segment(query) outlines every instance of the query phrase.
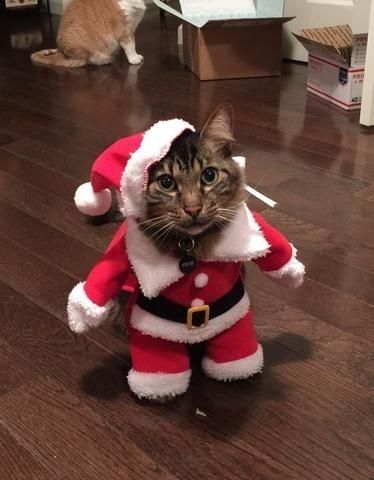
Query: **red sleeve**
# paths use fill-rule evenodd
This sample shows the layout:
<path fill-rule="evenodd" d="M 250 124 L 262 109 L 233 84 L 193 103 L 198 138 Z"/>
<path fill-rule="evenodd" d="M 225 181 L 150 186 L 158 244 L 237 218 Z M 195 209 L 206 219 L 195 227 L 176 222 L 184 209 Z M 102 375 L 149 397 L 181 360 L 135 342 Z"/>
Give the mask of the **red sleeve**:
<path fill-rule="evenodd" d="M 292 246 L 282 234 L 264 220 L 262 216 L 255 212 L 252 212 L 255 220 L 261 228 L 261 230 L 270 246 L 269 252 L 266 256 L 255 259 L 254 261 L 262 271 L 266 272 L 280 269 L 283 266 L 292 258 Z"/>
<path fill-rule="evenodd" d="M 130 263 L 126 252 L 125 241 L 126 224 L 124 223 L 118 230 L 115 235 L 105 253 L 90 272 L 84 285 L 85 293 L 92 302 L 99 306 L 104 306 L 110 300 L 116 297 L 120 292 L 125 283 L 130 272 Z"/>

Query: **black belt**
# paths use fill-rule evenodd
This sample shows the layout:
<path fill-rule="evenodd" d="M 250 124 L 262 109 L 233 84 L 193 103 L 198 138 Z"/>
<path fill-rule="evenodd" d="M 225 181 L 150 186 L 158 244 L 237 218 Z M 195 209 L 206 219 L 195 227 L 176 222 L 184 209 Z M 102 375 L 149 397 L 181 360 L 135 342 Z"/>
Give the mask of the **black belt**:
<path fill-rule="evenodd" d="M 158 317 L 175 322 L 183 324 L 187 324 L 188 328 L 194 328 L 201 327 L 207 324 L 209 320 L 221 315 L 229 310 L 241 300 L 244 294 L 244 288 L 241 278 L 239 278 L 232 289 L 223 296 L 209 305 L 205 305 L 194 307 L 186 307 L 167 299 L 161 295 L 155 298 L 149 299 L 140 293 L 137 299 L 137 304 L 144 310 Z"/>

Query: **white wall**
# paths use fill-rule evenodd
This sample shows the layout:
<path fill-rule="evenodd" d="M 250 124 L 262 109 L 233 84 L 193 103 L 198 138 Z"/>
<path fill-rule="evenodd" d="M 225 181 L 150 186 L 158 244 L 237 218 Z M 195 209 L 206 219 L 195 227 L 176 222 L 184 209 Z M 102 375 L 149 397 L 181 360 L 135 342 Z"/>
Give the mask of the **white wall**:
<path fill-rule="evenodd" d="M 50 0 L 51 13 L 56 14 L 61 15 L 66 7 L 70 0 Z"/>

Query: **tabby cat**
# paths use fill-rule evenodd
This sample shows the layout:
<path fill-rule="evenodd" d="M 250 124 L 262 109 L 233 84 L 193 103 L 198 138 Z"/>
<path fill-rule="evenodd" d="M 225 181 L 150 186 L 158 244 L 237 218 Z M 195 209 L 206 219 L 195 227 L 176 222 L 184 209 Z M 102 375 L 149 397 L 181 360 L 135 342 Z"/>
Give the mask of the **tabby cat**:
<path fill-rule="evenodd" d="M 186 392 L 190 383 L 191 371 L 188 345 L 206 342 L 201 368 L 207 376 L 219 381 L 246 379 L 260 372 L 263 367 L 263 350 L 256 337 L 253 317 L 241 270 L 245 263 L 253 260 L 267 277 L 285 286 L 298 287 L 303 282 L 304 266 L 296 259 L 296 250 L 285 237 L 255 212 L 251 212 L 245 205 L 245 186 L 241 169 L 231 157 L 233 114 L 230 106 L 222 105 L 213 114 L 199 134 L 179 119 L 158 123 L 145 133 L 137 150 L 133 150 L 122 175 L 121 194 L 128 217 L 116 234 L 107 250 L 88 276 L 86 281 L 78 283 L 71 292 L 68 303 L 68 321 L 73 332 L 82 333 L 106 320 L 114 299 L 123 290 L 131 292 L 126 308 L 124 321 L 129 335 L 129 347 L 132 365 L 127 377 L 130 389 L 140 398 L 163 401 Z M 157 140 L 167 129 L 172 146 L 164 139 L 163 150 L 157 150 Z M 118 161 L 118 142 L 103 159 Z"/>
<path fill-rule="evenodd" d="M 242 170 L 232 158 L 233 126 L 233 112 L 230 104 L 222 104 L 212 115 L 201 132 L 186 131 L 174 141 L 167 155 L 150 173 L 150 178 L 146 195 L 147 216 L 139 221 L 140 227 L 154 242 L 161 251 L 178 253 L 178 239 L 187 235 L 195 238 L 197 256 L 205 256 L 208 252 L 211 244 L 216 241 L 223 228 L 235 214 L 245 196 L 244 184 Z"/>
<path fill-rule="evenodd" d="M 194 252 L 198 258 L 208 257 L 213 244 L 217 241 L 224 228 L 231 220 L 247 195 L 244 189 L 243 171 L 232 158 L 233 129 L 234 117 L 233 110 L 230 104 L 222 104 L 211 115 L 200 132 L 186 131 L 173 142 L 167 156 L 150 171 L 146 199 L 146 216 L 137 220 L 140 228 L 154 243 L 161 252 L 172 253 L 179 259 L 181 253 L 177 243 L 185 236 L 193 236 L 195 244 Z M 115 328 L 126 335 L 123 307 L 127 300 L 127 295 L 121 294 L 120 301 L 111 312 L 111 321 Z"/>
<path fill-rule="evenodd" d="M 143 0 L 72 0 L 64 12 L 57 36 L 57 49 L 42 50 L 31 55 L 32 61 L 36 64 L 75 68 L 84 66 L 89 64 L 100 65 L 111 63 L 117 51 L 123 49 L 130 64 L 140 64 L 144 58 L 136 52 L 134 33 L 144 15 L 145 5 Z"/>

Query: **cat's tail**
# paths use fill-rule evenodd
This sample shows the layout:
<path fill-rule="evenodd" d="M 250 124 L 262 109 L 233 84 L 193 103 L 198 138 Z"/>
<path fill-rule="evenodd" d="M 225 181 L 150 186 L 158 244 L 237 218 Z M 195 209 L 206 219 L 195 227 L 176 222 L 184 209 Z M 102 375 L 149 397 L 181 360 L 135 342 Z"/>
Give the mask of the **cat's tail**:
<path fill-rule="evenodd" d="M 73 58 L 69 58 L 65 56 L 62 52 L 56 49 L 48 49 L 36 52 L 31 55 L 32 62 L 38 65 L 53 66 L 71 68 L 76 68 L 84 66 L 87 64 L 86 59 Z"/>

